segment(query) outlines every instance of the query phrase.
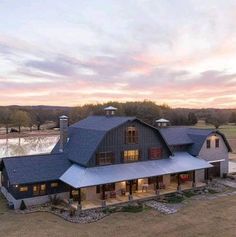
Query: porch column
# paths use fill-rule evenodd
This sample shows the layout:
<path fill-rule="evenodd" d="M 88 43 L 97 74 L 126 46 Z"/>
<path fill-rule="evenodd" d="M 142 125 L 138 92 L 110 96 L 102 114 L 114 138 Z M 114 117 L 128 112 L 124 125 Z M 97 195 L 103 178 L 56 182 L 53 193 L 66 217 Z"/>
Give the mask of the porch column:
<path fill-rule="evenodd" d="M 196 186 L 196 174 L 195 169 L 192 174 L 192 187 L 195 188 Z"/>
<path fill-rule="evenodd" d="M 73 198 L 72 193 L 73 188 L 70 186 L 69 189 L 69 198 L 72 199 Z"/>
<path fill-rule="evenodd" d="M 102 207 L 105 207 L 106 206 L 105 193 L 105 186 L 103 183 L 102 188 Z"/>
<path fill-rule="evenodd" d="M 159 176 L 156 176 L 156 189 L 157 191 L 160 187 L 159 182 Z"/>
<path fill-rule="evenodd" d="M 179 192 L 181 190 L 180 177 L 180 173 L 178 173 L 177 176 L 177 180 L 178 184 L 177 189 Z"/>
<path fill-rule="evenodd" d="M 81 208 L 81 188 L 76 189 L 78 190 L 78 210 L 81 210 L 82 206 Z"/>
<path fill-rule="evenodd" d="M 206 168 L 205 171 L 205 181 L 208 185 L 209 179 L 209 168 Z"/>
<path fill-rule="evenodd" d="M 81 205 L 81 188 L 78 188 L 78 205 Z"/>
<path fill-rule="evenodd" d="M 159 188 L 160 190 L 159 180 L 159 176 L 156 176 L 156 188 L 155 192 L 156 190 L 156 194 L 158 197 L 160 192 Z"/>
<path fill-rule="evenodd" d="M 133 182 L 131 179 L 129 182 L 129 201 L 131 201 L 133 199 L 132 194 L 132 190 Z"/>

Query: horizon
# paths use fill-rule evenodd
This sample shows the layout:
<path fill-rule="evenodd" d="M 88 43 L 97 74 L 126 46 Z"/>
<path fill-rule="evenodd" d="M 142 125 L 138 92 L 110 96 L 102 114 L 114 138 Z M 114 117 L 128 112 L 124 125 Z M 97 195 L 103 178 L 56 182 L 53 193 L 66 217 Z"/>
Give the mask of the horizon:
<path fill-rule="evenodd" d="M 93 105 L 106 104 L 110 104 L 112 107 L 112 103 L 117 103 L 136 102 L 145 102 L 143 101 L 126 101 L 122 102 L 118 101 L 106 101 L 102 103 L 87 103 L 79 105 L 70 106 L 62 105 L 39 104 L 33 105 L 20 105 L 16 104 L 6 105 L 0 105 L 0 107 L 15 107 L 13 106 L 20 107 L 59 107 L 64 108 L 62 107 L 71 108 L 82 106 L 80 107 L 87 105 Z M 163 104 L 159 104 L 153 101 L 149 101 L 149 102 L 153 102 L 158 106 L 169 106 L 171 110 L 172 109 L 179 109 L 196 110 L 232 110 L 236 110 L 236 106 L 235 108 L 229 108 L 211 107 L 200 108 L 182 107 L 172 107 L 165 103 Z"/>
<path fill-rule="evenodd" d="M 236 15 L 234 11 L 236 4 L 234 0 L 204 1 L 173 0 L 169 1 L 115 1 L 95 0 L 90 2 L 70 0 L 69 3 L 61 0 L 53 0 L 46 3 L 42 0 L 34 2 L 28 0 L 16 1 L 4 1 L 0 3 L 0 101 L 1 106 L 17 105 L 22 106 L 58 106 L 73 107 L 91 103 L 95 104 L 110 101 L 117 101 L 121 102 L 150 100 L 159 105 L 166 104 L 173 108 L 200 109 L 236 109 L 236 31 Z"/>

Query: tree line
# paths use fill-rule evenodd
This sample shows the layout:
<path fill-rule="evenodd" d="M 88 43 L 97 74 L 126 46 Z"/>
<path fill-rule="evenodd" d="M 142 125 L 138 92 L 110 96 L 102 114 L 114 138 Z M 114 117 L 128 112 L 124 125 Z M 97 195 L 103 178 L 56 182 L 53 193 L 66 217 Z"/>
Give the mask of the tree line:
<path fill-rule="evenodd" d="M 104 115 L 104 107 L 111 105 L 117 108 L 116 116 L 134 116 L 152 125 L 155 125 L 155 120 L 161 118 L 169 119 L 172 125 L 195 125 L 199 119 L 205 120 L 207 124 L 211 124 L 218 128 L 222 125 L 228 123 L 236 123 L 236 110 L 218 109 L 188 109 L 180 108 L 174 109 L 165 104 L 159 105 L 152 101 L 132 102 L 126 102 L 122 103 L 113 101 L 101 104 L 87 104 L 82 106 L 70 107 L 46 106 L 12 106 L 0 107 L 0 123 L 1 127 L 5 127 L 6 133 L 9 133 L 11 130 L 21 132 L 21 127 L 26 127 L 30 130 L 35 129 L 40 130 L 42 125 L 50 121 L 55 123 L 55 127 L 58 127 L 59 123 L 58 119 L 60 115 L 68 115 L 70 124 L 74 123 L 90 115 Z"/>
<path fill-rule="evenodd" d="M 31 131 L 32 131 L 34 127 L 35 129 L 40 130 L 42 125 L 50 121 L 53 121 L 58 123 L 58 118 L 63 112 L 67 113 L 67 110 L 60 108 L 49 107 L 39 106 L 34 107 L 16 106 L 7 106 L 5 107 L 0 107 L 0 123 L 1 127 L 5 127 L 6 133 L 7 134 L 12 131 L 21 133 L 20 132 L 22 127 L 27 127 Z"/>

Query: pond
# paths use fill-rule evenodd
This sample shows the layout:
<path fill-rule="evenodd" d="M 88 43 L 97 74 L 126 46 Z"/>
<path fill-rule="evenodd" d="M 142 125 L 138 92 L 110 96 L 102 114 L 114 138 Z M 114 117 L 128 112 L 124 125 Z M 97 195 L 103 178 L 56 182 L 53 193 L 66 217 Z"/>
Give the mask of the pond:
<path fill-rule="evenodd" d="M 2 139 L 0 139 L 0 158 L 5 157 L 16 156 L 29 155 L 46 153 L 50 153 L 53 148 L 57 142 L 59 138 L 60 137 L 55 135 L 53 136 L 37 136 L 20 138 Z"/>

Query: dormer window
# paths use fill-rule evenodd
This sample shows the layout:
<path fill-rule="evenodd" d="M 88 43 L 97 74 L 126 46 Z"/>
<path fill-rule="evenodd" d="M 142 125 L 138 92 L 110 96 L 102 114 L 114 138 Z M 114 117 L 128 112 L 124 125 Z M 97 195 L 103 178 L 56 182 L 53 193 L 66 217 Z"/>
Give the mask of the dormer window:
<path fill-rule="evenodd" d="M 215 140 L 215 147 L 218 148 L 219 148 L 219 139 L 217 137 Z"/>
<path fill-rule="evenodd" d="M 130 126 L 126 128 L 125 135 L 125 143 L 128 144 L 137 144 L 138 142 L 138 131 L 136 127 L 134 126 Z"/>
<path fill-rule="evenodd" d="M 206 142 L 206 148 L 209 149 L 211 148 L 211 140 L 209 138 Z"/>

